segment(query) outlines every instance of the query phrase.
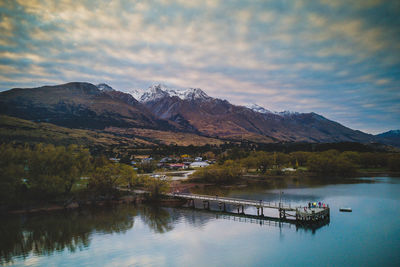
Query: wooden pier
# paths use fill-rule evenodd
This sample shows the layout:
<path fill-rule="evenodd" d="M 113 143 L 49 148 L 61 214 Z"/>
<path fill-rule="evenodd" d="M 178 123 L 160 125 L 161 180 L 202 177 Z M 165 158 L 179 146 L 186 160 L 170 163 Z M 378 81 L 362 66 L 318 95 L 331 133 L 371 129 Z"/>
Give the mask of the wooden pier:
<path fill-rule="evenodd" d="M 300 223 L 311 223 L 318 222 L 329 219 L 330 214 L 330 210 L 328 206 L 324 207 L 296 207 L 278 202 L 267 202 L 260 200 L 251 200 L 235 198 L 213 196 L 181 193 L 168 193 L 167 196 L 175 198 L 186 199 L 189 206 L 195 208 L 195 200 L 203 201 L 203 209 L 210 210 L 210 203 L 214 203 L 218 204 L 219 210 L 223 212 L 227 212 L 227 204 L 235 208 L 238 214 L 245 215 L 244 208 L 249 206 L 257 208 L 257 217 L 264 217 L 264 209 L 276 209 L 279 213 L 279 219 L 289 221 L 294 221 Z"/>

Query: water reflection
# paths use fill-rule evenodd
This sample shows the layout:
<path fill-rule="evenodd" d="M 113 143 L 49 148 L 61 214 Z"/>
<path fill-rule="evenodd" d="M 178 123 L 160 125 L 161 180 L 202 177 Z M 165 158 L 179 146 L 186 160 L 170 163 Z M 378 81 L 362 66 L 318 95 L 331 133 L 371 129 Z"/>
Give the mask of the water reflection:
<path fill-rule="evenodd" d="M 87 266 L 91 265 L 112 266 L 152 265 L 157 266 L 230 266 L 239 265 L 252 266 L 273 265 L 310 266 L 308 265 L 362 266 L 373 265 L 400 266 L 399 250 L 400 222 L 399 198 L 400 194 L 400 179 L 375 177 L 351 181 L 352 185 L 342 184 L 323 186 L 323 182 L 313 182 L 314 186 L 301 184 L 294 185 L 293 181 L 286 181 L 286 185 L 284 197 L 293 204 L 305 204 L 311 197 L 331 204 L 331 221 L 329 226 L 316 226 L 309 228 L 274 220 L 262 220 L 258 218 L 189 208 L 164 208 L 148 206 L 135 206 L 123 205 L 78 211 L 52 213 L 2 218 L 0 225 L 0 264 L 8 264 L 38 266 Z M 278 200 L 281 189 L 256 186 L 247 188 L 223 188 L 228 195 L 244 198 Z M 354 213 L 340 213 L 338 209 L 350 203 Z M 257 214 L 254 209 L 245 209 L 246 214 Z M 203 207 L 202 202 L 195 207 Z M 210 208 L 218 210 L 218 205 Z"/>
<path fill-rule="evenodd" d="M 150 229 L 154 232 L 160 234 L 172 231 L 177 224 L 183 221 L 195 228 L 200 229 L 212 220 L 230 220 L 243 223 L 254 223 L 263 226 L 275 226 L 281 228 L 296 227 L 296 229 L 311 229 L 313 233 L 321 226 L 312 228 L 292 225 L 286 222 L 279 222 L 275 220 L 261 219 L 249 216 L 243 216 L 231 213 L 223 214 L 219 212 L 185 208 L 166 208 L 144 205 L 140 206 L 120 205 L 119 206 L 88 209 L 78 211 L 60 212 L 45 214 L 14 216 L 3 219 L 0 228 L 0 264 L 10 263 L 16 258 L 25 259 L 32 254 L 36 256 L 51 255 L 55 252 L 67 250 L 72 253 L 78 250 L 82 250 L 90 246 L 92 234 L 101 234 L 124 233 L 134 226 L 135 219 L 139 218 Z"/>
<path fill-rule="evenodd" d="M 0 265 L 11 261 L 13 257 L 21 257 L 25 259 L 30 253 L 37 255 L 49 255 L 56 251 L 62 251 L 66 249 L 71 252 L 75 252 L 78 249 L 83 249 L 90 245 L 90 238 L 93 232 L 104 234 L 124 232 L 134 226 L 134 218 L 137 214 L 137 210 L 126 206 L 119 206 L 112 209 L 107 208 L 68 212 L 59 212 L 43 215 L 25 215 L 18 217 L 3 218 L 0 228 Z"/>
<path fill-rule="evenodd" d="M 140 211 L 140 215 L 143 222 L 151 229 L 157 233 L 164 233 L 172 230 L 173 228 L 172 219 L 169 212 L 165 209 L 162 208 L 158 206 L 152 206 L 141 206 Z"/>
<path fill-rule="evenodd" d="M 330 222 L 329 218 L 325 220 L 317 222 L 313 224 L 299 224 L 292 220 L 280 220 L 279 218 L 267 217 L 260 217 L 255 215 L 247 214 L 238 214 L 233 211 L 227 212 L 223 212 L 216 210 L 209 210 L 186 208 L 176 208 L 171 211 L 176 214 L 174 218 L 181 218 L 190 224 L 199 227 L 205 225 L 208 221 L 213 220 L 225 220 L 234 221 L 240 223 L 256 224 L 261 226 L 283 228 L 292 228 L 298 231 L 310 232 L 313 234 L 315 234 L 317 230 L 324 226 L 329 224 Z"/>
<path fill-rule="evenodd" d="M 375 178 L 351 178 L 329 177 L 301 177 L 300 179 L 296 178 L 283 176 L 275 179 L 271 179 L 264 181 L 260 180 L 254 181 L 249 180 L 244 185 L 222 186 L 214 186 L 214 185 L 191 188 L 191 193 L 209 195 L 228 196 L 251 195 L 252 198 L 256 197 L 256 194 L 263 190 L 263 192 L 276 193 L 278 194 L 281 189 L 290 189 L 299 188 L 297 189 L 306 188 L 314 188 L 329 185 L 356 184 L 375 183 L 391 181 L 391 179 L 387 177 Z M 265 198 L 265 193 L 262 194 Z"/>

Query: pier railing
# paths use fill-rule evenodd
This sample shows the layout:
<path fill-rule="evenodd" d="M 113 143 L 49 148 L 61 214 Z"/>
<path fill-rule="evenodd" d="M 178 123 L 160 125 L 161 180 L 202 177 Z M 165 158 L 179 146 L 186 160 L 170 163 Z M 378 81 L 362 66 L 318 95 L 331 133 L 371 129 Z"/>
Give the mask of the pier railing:
<path fill-rule="evenodd" d="M 168 193 L 167 196 L 176 198 L 187 199 L 192 207 L 195 207 L 194 200 L 201 200 L 205 209 L 210 210 L 210 202 L 217 202 L 221 211 L 226 211 L 226 204 L 236 206 L 238 214 L 245 214 L 244 210 L 245 206 L 251 206 L 257 208 L 257 216 L 264 217 L 264 209 L 277 209 L 279 212 L 279 218 L 285 220 L 292 217 L 295 221 L 308 222 L 314 222 L 329 219 L 330 213 L 329 207 L 293 207 L 290 205 L 284 204 L 281 202 L 266 202 L 262 200 L 252 200 L 236 198 L 214 196 L 182 193 Z"/>
<path fill-rule="evenodd" d="M 227 204 L 240 205 L 259 207 L 277 209 L 285 210 L 290 211 L 294 211 L 297 209 L 295 208 L 300 208 L 302 207 L 292 207 L 289 203 L 289 205 L 277 202 L 270 202 L 244 199 L 236 198 L 214 196 L 194 194 L 180 193 L 169 193 L 168 196 L 189 199 L 196 199 L 206 201 L 215 201 L 222 202 Z"/>

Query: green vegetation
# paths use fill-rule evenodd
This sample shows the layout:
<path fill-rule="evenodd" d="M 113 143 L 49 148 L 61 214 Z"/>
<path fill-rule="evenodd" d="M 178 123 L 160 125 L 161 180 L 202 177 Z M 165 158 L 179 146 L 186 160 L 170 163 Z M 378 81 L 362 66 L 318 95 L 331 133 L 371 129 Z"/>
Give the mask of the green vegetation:
<path fill-rule="evenodd" d="M 150 197 L 152 200 L 156 200 L 160 199 L 162 194 L 167 192 L 169 190 L 170 186 L 170 178 L 163 178 L 157 179 L 146 177 L 145 182 L 144 180 L 145 186 L 145 187 L 150 193 Z"/>
<path fill-rule="evenodd" d="M 22 207 L 38 203 L 49 202 L 63 203 L 65 206 L 75 200 L 89 201 L 117 199 L 122 193 L 122 188 L 141 188 L 150 191 L 151 198 L 159 198 L 161 193 L 168 190 L 169 181 L 137 174 L 133 167 L 124 163 L 129 163 L 132 158 L 128 152 L 124 154 L 116 148 L 111 151 L 121 158 L 121 163 L 114 163 L 107 159 L 111 154 L 90 153 L 89 149 L 78 145 L 56 146 L 49 144 L 29 144 L 21 145 L 8 143 L 0 145 L 0 207 Z M 167 150 L 161 147 L 152 149 L 143 149 L 142 153 L 153 156 L 156 151 L 160 154 L 176 149 L 175 153 L 180 154 L 187 151 L 192 157 L 200 154 L 203 158 L 216 159 L 217 163 L 198 170 L 191 176 L 191 180 L 219 184 L 232 184 L 242 179 L 244 175 L 258 179 L 283 176 L 298 177 L 306 175 L 329 177 L 337 176 L 348 177 L 369 172 L 400 172 L 400 153 L 328 150 L 319 152 L 294 151 L 289 153 L 260 151 L 237 147 L 226 144 L 222 146 L 185 147 L 168 146 Z M 154 171 L 157 166 L 157 160 L 137 164 L 139 173 L 148 173 Z M 197 153 L 190 154 L 191 149 Z"/>
<path fill-rule="evenodd" d="M 367 168 L 371 171 L 393 172 L 400 171 L 400 154 L 396 153 L 346 151 L 342 152 L 333 149 L 321 152 L 304 152 L 300 151 L 288 153 L 276 152 L 254 151 L 249 152 L 245 150 L 241 150 L 234 148 L 220 155 L 217 164 L 201 169 L 192 175 L 191 180 L 195 181 L 210 182 L 218 184 L 226 184 L 233 183 L 239 180 L 243 174 L 251 174 L 260 177 L 272 177 L 289 175 L 291 176 L 312 175 L 328 177 L 333 177 L 337 176 L 346 177 L 351 177 L 356 175 Z M 284 168 L 291 168 L 289 170 Z"/>
<path fill-rule="evenodd" d="M 146 187 L 156 194 L 165 190 L 166 184 L 162 183 L 158 184 L 150 177 L 139 177 L 131 166 L 124 164 L 112 163 L 103 156 L 93 158 L 88 149 L 75 145 L 71 145 L 67 147 L 39 144 L 32 146 L 27 145 L 21 146 L 9 144 L 1 144 L 0 149 L 0 206 L 18 207 L 46 202 L 55 202 L 67 205 L 72 199 L 89 200 L 102 200 L 113 199 L 121 194 L 120 187 Z"/>
<path fill-rule="evenodd" d="M 327 152 L 317 153 L 309 156 L 307 163 L 307 167 L 309 172 L 315 173 L 319 175 L 340 176 L 352 176 L 356 174 L 356 170 L 357 166 L 354 161 L 358 159 L 355 154 L 350 154 L 346 152 L 340 153 L 335 150 L 325 151 Z"/>
<path fill-rule="evenodd" d="M 219 184 L 225 184 L 234 182 L 238 180 L 241 176 L 241 170 L 240 166 L 236 165 L 235 161 L 231 160 L 226 160 L 223 164 L 219 164 L 211 165 L 207 167 L 199 169 L 191 178 L 192 181 L 201 181 Z"/>
<path fill-rule="evenodd" d="M 388 165 L 389 169 L 393 171 L 400 172 L 400 155 L 398 154 L 399 155 L 394 155 L 390 157 L 389 157 L 388 161 Z"/>

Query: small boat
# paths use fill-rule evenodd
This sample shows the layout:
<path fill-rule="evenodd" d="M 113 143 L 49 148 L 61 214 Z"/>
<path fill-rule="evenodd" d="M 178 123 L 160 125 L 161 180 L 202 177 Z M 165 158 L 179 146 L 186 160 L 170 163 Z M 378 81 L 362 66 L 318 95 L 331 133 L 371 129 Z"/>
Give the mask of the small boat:
<path fill-rule="evenodd" d="M 348 207 L 342 207 L 338 209 L 340 210 L 338 211 L 345 212 L 352 212 L 352 208 Z"/>

